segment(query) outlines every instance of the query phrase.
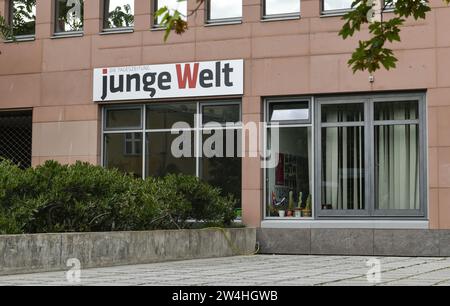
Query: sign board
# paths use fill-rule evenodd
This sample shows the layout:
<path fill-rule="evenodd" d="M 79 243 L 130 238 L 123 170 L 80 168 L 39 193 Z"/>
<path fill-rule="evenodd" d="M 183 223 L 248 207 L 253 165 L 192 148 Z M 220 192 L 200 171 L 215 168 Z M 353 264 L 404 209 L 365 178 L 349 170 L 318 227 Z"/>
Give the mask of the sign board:
<path fill-rule="evenodd" d="M 98 102 L 130 100 L 141 100 L 171 98 L 199 97 L 212 96 L 243 95 L 244 64 L 243 60 L 225 60 L 223 61 L 199 62 L 172 64 L 135 66 L 104 68 L 94 69 L 93 82 L 93 101 Z"/>

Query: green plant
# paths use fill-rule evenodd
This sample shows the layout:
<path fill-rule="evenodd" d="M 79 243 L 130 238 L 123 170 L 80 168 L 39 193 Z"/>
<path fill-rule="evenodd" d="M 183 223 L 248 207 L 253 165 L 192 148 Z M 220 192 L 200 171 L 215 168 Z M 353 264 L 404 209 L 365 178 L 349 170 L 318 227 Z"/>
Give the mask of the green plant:
<path fill-rule="evenodd" d="M 113 169 L 109 169 L 80 162 L 70 165 L 62 165 L 51 160 L 41 166 L 23 170 L 9 161 L 1 160 L 0 165 L 0 234 L 56 232 L 116 231 L 188 228 L 194 226 L 229 226 L 235 217 L 234 211 L 235 199 L 221 196 L 219 190 L 194 177 L 179 175 L 172 175 L 162 178 L 137 179 Z M 191 222 L 195 220 L 202 222 Z"/>

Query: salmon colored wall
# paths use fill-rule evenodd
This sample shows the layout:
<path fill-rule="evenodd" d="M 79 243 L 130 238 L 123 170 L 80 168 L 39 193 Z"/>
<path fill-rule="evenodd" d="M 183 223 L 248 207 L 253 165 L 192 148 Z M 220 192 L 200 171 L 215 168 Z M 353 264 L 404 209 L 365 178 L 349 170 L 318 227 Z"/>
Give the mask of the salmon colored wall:
<path fill-rule="evenodd" d="M 302 16 L 301 20 L 260 22 L 260 0 L 244 0 L 244 24 L 220 26 L 204 26 L 204 12 L 200 11 L 189 19 L 190 30 L 182 36 L 171 35 L 168 42 L 163 44 L 163 31 L 150 31 L 150 1 L 135 0 L 135 32 L 128 34 L 100 35 L 100 0 L 85 0 L 85 28 L 83 37 L 51 39 L 52 27 L 51 0 L 38 0 L 36 41 L 5 44 L 0 43 L 0 108 L 34 107 L 33 148 L 33 163 L 38 164 L 49 158 L 70 162 L 78 159 L 99 162 L 99 108 L 92 103 L 92 69 L 97 67 L 168 63 L 190 61 L 244 58 L 245 62 L 245 95 L 243 99 L 243 121 L 258 120 L 261 116 L 261 96 L 391 90 L 426 89 L 428 108 L 429 176 L 429 201 L 430 227 L 435 228 L 450 228 L 450 111 L 450 11 L 441 0 L 431 0 L 432 10 L 425 21 L 414 22 L 408 21 L 402 32 L 402 42 L 394 45 L 395 52 L 399 59 L 398 68 L 390 72 L 382 71 L 376 73 L 374 84 L 368 83 L 368 73 L 353 74 L 346 63 L 359 38 L 368 35 L 363 31 L 359 37 L 344 41 L 336 35 L 342 24 L 340 17 L 320 17 L 319 0 L 303 0 L 301 4 Z M 260 225 L 261 216 L 262 179 L 258 159 L 243 159 L 243 189 L 244 221 L 249 225 Z M 4 13 L 5 1 L 0 0 L 0 11 Z M 189 7 L 193 7 L 196 2 L 189 0 Z"/>

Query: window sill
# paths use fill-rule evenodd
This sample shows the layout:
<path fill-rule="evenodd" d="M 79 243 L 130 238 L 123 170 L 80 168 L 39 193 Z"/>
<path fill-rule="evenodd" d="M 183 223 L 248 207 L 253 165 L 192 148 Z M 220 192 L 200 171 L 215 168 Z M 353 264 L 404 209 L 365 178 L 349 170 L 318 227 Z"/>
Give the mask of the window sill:
<path fill-rule="evenodd" d="M 25 42 L 35 41 L 36 40 L 35 35 L 26 35 L 22 36 L 15 37 L 15 39 L 12 39 L 4 40 L 5 43 Z"/>
<path fill-rule="evenodd" d="M 299 20 L 301 19 L 301 15 L 292 15 L 290 16 L 284 16 L 286 17 L 280 16 L 263 16 L 261 20 L 259 21 L 264 22 L 268 22 L 285 21 Z"/>
<path fill-rule="evenodd" d="M 105 29 L 101 32 L 98 34 L 102 35 L 106 35 L 123 34 L 134 33 L 134 29 L 132 28 L 119 28 L 115 29 Z"/>
<path fill-rule="evenodd" d="M 287 228 L 310 229 L 316 228 L 321 229 L 321 228 L 330 229 L 407 229 L 429 229 L 429 222 L 426 220 L 357 220 L 304 220 L 299 219 L 295 220 L 285 218 L 283 219 L 279 218 L 279 220 L 272 220 L 266 219 L 261 222 L 261 228 Z"/>
<path fill-rule="evenodd" d="M 343 16 L 349 12 L 353 10 L 349 9 L 342 9 L 344 10 L 328 11 L 322 11 L 320 17 L 320 18 L 335 17 L 339 17 Z"/>
<path fill-rule="evenodd" d="M 222 20 L 224 21 L 207 21 L 204 26 L 207 27 L 219 26 L 234 25 L 238 25 L 243 23 L 242 20 L 232 20 L 228 21 Z"/>
<path fill-rule="evenodd" d="M 84 33 L 82 32 L 72 32 L 68 33 L 54 33 L 53 36 L 49 37 L 52 39 L 69 38 L 78 37 L 83 37 Z"/>

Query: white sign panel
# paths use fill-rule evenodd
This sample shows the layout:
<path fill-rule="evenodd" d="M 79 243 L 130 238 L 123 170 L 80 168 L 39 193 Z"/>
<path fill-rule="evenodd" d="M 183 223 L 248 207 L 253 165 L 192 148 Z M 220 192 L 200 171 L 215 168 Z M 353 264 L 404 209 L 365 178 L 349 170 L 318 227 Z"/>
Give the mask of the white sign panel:
<path fill-rule="evenodd" d="M 243 80 L 244 76 L 243 60 L 224 60 L 226 61 L 198 62 L 174 64 L 137 66 L 106 68 L 94 69 L 93 100 L 96 102 L 108 101 L 131 100 L 154 99 L 233 95 L 243 95 Z"/>

